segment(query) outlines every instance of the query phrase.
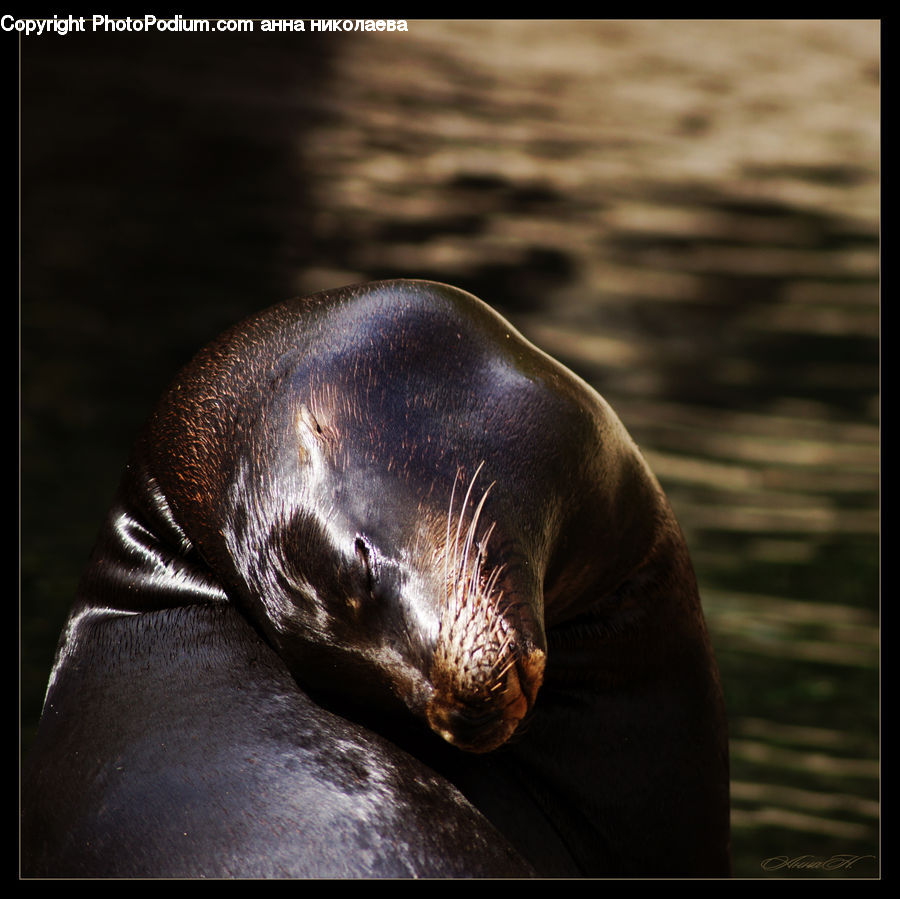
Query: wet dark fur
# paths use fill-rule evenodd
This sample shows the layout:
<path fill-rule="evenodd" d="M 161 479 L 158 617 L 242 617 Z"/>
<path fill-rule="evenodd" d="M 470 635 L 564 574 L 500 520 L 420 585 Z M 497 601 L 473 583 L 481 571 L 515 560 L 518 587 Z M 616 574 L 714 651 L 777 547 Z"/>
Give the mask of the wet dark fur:
<path fill-rule="evenodd" d="M 64 632 L 23 790 L 23 868 L 28 875 L 322 877 L 327 876 L 727 875 L 730 869 L 727 747 L 720 687 L 686 546 L 662 492 L 613 412 L 590 388 L 536 349 L 480 301 L 450 287 L 422 282 L 383 282 L 286 303 L 239 325 L 200 354 L 166 394 L 137 445 Z"/>

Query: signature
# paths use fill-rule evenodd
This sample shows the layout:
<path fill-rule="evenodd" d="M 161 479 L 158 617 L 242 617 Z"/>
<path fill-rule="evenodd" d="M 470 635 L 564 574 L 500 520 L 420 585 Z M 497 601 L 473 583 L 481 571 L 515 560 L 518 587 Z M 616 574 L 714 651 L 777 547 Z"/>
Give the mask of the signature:
<path fill-rule="evenodd" d="M 770 871 L 788 869 L 850 870 L 858 862 L 865 859 L 875 859 L 875 855 L 862 855 L 839 854 L 828 857 L 821 857 L 810 855 L 806 855 L 794 857 L 784 856 L 775 856 L 761 861 L 761 867 L 765 870 Z"/>

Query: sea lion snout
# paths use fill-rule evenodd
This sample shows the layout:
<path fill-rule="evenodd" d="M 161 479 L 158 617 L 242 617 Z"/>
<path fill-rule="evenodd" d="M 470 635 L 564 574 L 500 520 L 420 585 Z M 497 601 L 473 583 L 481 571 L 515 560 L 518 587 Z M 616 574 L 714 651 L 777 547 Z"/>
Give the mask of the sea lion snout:
<path fill-rule="evenodd" d="M 424 713 L 431 729 L 453 745 L 470 752 L 488 752 L 505 743 L 533 707 L 542 679 L 546 659 L 540 587 L 525 578 L 523 566 L 514 561 L 518 545 L 508 521 L 483 519 L 494 484 L 488 486 L 477 501 L 473 497 L 475 485 L 483 466 L 476 467 L 458 509 L 459 471 L 451 492 L 443 546 L 443 592 L 438 630 L 428 677 L 433 691 Z M 501 549 L 489 555 L 490 540 L 502 532 Z"/>
<path fill-rule="evenodd" d="M 432 674 L 435 692 L 425 712 L 431 728 L 446 740 L 461 749 L 472 752 L 487 752 L 499 747 L 513 735 L 532 707 L 542 680 L 546 656 L 543 650 L 535 648 L 525 654 L 509 648 L 491 658 L 490 652 L 481 652 L 470 660 L 457 660 L 456 668 L 446 668 L 436 664 Z"/>

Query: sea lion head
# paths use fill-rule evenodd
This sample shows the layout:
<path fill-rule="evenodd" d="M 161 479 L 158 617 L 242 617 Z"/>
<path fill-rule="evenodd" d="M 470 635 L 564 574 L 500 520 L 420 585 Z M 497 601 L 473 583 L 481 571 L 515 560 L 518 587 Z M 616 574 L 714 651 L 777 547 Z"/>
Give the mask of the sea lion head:
<path fill-rule="evenodd" d="M 446 285 L 402 281 L 362 285 L 284 304 L 239 325 L 198 356 L 163 399 L 144 440 L 146 464 L 184 533 L 226 592 L 265 635 L 302 685 L 376 707 L 405 707 L 454 746 L 477 753 L 495 749 L 511 737 L 534 705 L 544 675 L 547 647 L 544 595 L 548 573 L 566 544 L 564 522 L 578 515 L 587 469 L 597 466 L 598 454 L 583 452 L 597 434 L 596 410 L 585 406 L 580 382 L 530 344 L 480 300 Z M 567 582 L 573 588 L 581 570 L 568 565 Z"/>

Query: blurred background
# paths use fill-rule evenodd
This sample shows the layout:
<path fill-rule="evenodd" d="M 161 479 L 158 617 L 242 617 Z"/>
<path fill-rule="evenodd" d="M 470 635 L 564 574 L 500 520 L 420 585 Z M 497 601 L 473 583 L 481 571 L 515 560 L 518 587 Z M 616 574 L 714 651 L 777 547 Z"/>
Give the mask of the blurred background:
<path fill-rule="evenodd" d="M 735 873 L 743 877 L 872 877 L 879 872 L 879 386 L 880 32 L 876 21 L 409 21 L 409 33 L 48 35 L 20 40 L 21 138 L 21 730 L 24 752 L 32 739 L 59 630 L 137 430 L 168 381 L 201 346 L 238 318 L 293 295 L 379 277 L 425 277 L 466 288 L 501 310 L 530 338 L 596 386 L 619 413 L 667 490 L 689 540 L 723 677 L 731 728 Z M 764 859 L 863 855 L 853 866 L 827 871 L 764 868 Z"/>

